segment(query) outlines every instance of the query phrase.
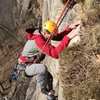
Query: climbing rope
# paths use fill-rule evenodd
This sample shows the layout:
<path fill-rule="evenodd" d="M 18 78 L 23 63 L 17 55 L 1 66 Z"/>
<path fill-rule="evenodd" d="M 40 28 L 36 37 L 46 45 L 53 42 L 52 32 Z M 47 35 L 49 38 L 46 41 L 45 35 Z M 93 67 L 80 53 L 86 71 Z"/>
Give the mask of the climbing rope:
<path fill-rule="evenodd" d="M 45 49 L 45 47 L 52 38 L 53 37 L 52 33 L 53 35 L 56 31 L 56 25 L 58 29 L 59 27 L 67 13 L 73 1 L 74 0 L 68 0 L 65 5 L 64 8 L 61 13 L 54 27 L 54 29 L 51 34 L 49 38 L 47 40 L 43 48 L 42 49 L 43 52 Z"/>
<path fill-rule="evenodd" d="M 70 0 L 72 1 L 69 1 L 68 7 L 66 7 L 67 3 L 65 6 L 66 9 L 63 11 L 63 15 L 62 15 L 58 24 L 57 27 L 59 27 L 67 14 L 71 6 L 72 5 L 73 5 L 74 0 Z"/>
<path fill-rule="evenodd" d="M 55 23 L 54 29 L 51 34 L 49 38 L 47 40 L 42 49 L 42 51 L 44 51 L 46 46 L 52 38 L 53 37 L 53 33 L 54 35 L 56 31 L 57 30 L 65 17 L 69 9 L 72 4 L 73 0 L 68 0 L 65 5 L 64 8 L 61 13 L 58 19 L 57 20 L 56 25 Z M 35 64 L 36 62 L 37 61 L 38 61 L 40 57 L 40 55 L 38 55 L 34 62 Z M 57 25 L 57 29 L 56 28 Z"/>
<path fill-rule="evenodd" d="M 61 13 L 56 23 L 57 27 L 58 25 L 58 24 L 60 21 L 63 15 L 67 14 L 65 12 L 67 8 L 70 8 L 67 6 L 71 4 L 69 3 L 73 0 L 68 0 L 65 5 L 64 8 Z M 64 13 L 65 13 L 66 14 L 64 14 Z M 59 24 L 59 26 L 60 26 L 60 25 Z"/>

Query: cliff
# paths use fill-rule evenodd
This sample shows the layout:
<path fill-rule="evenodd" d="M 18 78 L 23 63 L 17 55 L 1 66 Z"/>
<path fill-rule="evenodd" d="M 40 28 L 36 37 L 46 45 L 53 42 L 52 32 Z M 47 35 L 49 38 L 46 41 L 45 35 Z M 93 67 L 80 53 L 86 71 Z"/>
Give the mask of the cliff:
<path fill-rule="evenodd" d="M 54 59 L 48 56 L 46 56 L 46 58 L 43 63 L 46 65 L 50 73 L 52 74 L 53 78 L 53 87 L 56 91 L 56 94 L 58 94 L 58 99 L 61 100 L 99 100 L 100 98 L 100 58 L 99 60 L 100 54 L 100 20 L 100 4 L 99 0 L 75 0 L 75 2 L 70 8 L 59 28 L 59 32 L 65 29 L 66 26 L 81 19 L 83 23 L 83 25 L 80 30 L 81 30 L 81 35 L 73 39 L 67 48 L 60 54 L 59 59 Z M 10 2 L 8 6 L 10 9 L 8 13 L 2 13 L 9 9 L 5 7 L 5 9 L 1 10 L 2 18 L 0 18 L 1 22 L 0 27 L 0 33 L 4 33 L 0 35 L 0 42 L 3 44 L 0 44 L 0 73 L 1 71 L 0 78 L 0 100 L 3 100 L 4 98 L 8 100 L 46 100 L 46 96 L 40 92 L 36 89 L 36 82 L 35 77 L 31 78 L 27 77 L 25 77 L 23 81 L 14 82 L 10 80 L 11 76 L 11 71 L 16 62 L 19 55 L 26 41 L 25 35 L 24 33 L 26 28 L 28 27 L 32 27 L 36 26 L 37 27 L 43 23 L 47 20 L 52 20 L 56 22 L 59 17 L 64 6 L 67 0 L 12 0 L 11 1 L 7 0 L 4 4 Z M 51 41 L 52 44 L 56 46 L 60 43 L 59 42 Z M 9 20 L 7 20 L 7 15 L 9 15 Z M 4 1 L 0 1 L 2 5 Z M 6 17 L 2 16 L 5 15 Z"/>

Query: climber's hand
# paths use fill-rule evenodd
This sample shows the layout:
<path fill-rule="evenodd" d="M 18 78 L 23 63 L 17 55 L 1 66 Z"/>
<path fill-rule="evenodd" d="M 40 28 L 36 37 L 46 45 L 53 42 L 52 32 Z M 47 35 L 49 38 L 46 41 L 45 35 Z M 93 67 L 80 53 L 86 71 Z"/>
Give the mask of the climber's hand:
<path fill-rule="evenodd" d="M 67 36 L 71 39 L 78 35 L 80 33 L 79 30 L 75 29 L 73 29 Z"/>
<path fill-rule="evenodd" d="M 69 28 L 74 29 L 82 23 L 82 21 L 80 20 L 76 22 L 70 25 L 69 24 Z"/>

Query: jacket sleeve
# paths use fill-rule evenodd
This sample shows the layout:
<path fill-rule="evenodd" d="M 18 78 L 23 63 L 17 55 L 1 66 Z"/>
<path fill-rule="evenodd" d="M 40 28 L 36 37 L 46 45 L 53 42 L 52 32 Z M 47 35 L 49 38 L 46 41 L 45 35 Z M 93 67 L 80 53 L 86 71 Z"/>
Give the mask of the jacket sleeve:
<path fill-rule="evenodd" d="M 65 35 L 66 35 L 71 31 L 71 27 L 70 29 L 68 25 L 65 30 L 57 34 L 57 36 L 54 36 L 52 40 L 59 41 L 61 41 Z"/>
<path fill-rule="evenodd" d="M 48 44 L 46 45 L 44 49 L 43 48 L 45 44 L 46 40 L 42 37 L 39 37 L 35 39 L 36 44 L 38 47 L 40 49 L 46 54 L 52 57 L 57 59 L 58 58 L 60 53 L 61 53 L 64 48 L 66 48 L 70 41 L 70 39 L 67 35 L 65 36 L 64 37 L 61 42 L 57 47 L 52 46 L 54 45 Z"/>

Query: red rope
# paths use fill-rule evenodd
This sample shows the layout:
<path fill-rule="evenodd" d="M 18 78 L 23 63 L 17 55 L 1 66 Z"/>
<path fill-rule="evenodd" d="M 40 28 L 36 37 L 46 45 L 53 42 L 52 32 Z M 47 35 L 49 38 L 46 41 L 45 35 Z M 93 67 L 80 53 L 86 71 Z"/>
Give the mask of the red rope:
<path fill-rule="evenodd" d="M 49 38 L 47 40 L 43 48 L 42 47 L 42 51 L 44 51 L 46 45 L 48 44 L 49 40 L 51 40 L 53 35 L 56 31 L 56 25 L 58 29 L 60 25 L 58 24 L 61 19 L 63 15 L 66 10 L 67 7 L 70 2 L 70 0 L 68 0 L 66 3 L 62 12 L 60 15 L 60 16 L 57 21 L 54 27 L 54 29 L 51 34 Z M 68 13 L 68 10 L 67 11 Z M 65 12 L 65 14 L 66 14 L 66 13 Z"/>
<path fill-rule="evenodd" d="M 65 14 L 67 14 L 68 11 L 71 3 L 70 2 L 71 2 L 71 0 L 68 0 L 65 5 L 63 10 L 62 11 L 54 27 L 54 30 L 52 32 L 49 38 L 47 40 L 42 49 L 42 51 L 44 51 L 46 46 L 52 38 L 54 33 L 55 34 L 56 31 L 56 26 L 57 26 L 57 29 L 59 27 L 63 19 L 64 19 L 65 16 Z M 40 58 L 40 55 L 37 56 L 37 58 L 35 59 L 34 63 L 36 63 L 36 61 Z M 68 9 L 67 9 L 67 6 L 69 5 Z M 62 18 L 62 16 L 64 17 Z M 65 13 L 66 10 L 66 13 Z M 61 19 L 62 18 L 62 20 Z M 61 20 L 61 22 L 60 21 Z M 67 9 L 67 10 L 66 9 Z M 64 16 L 63 16 L 64 15 Z"/>

